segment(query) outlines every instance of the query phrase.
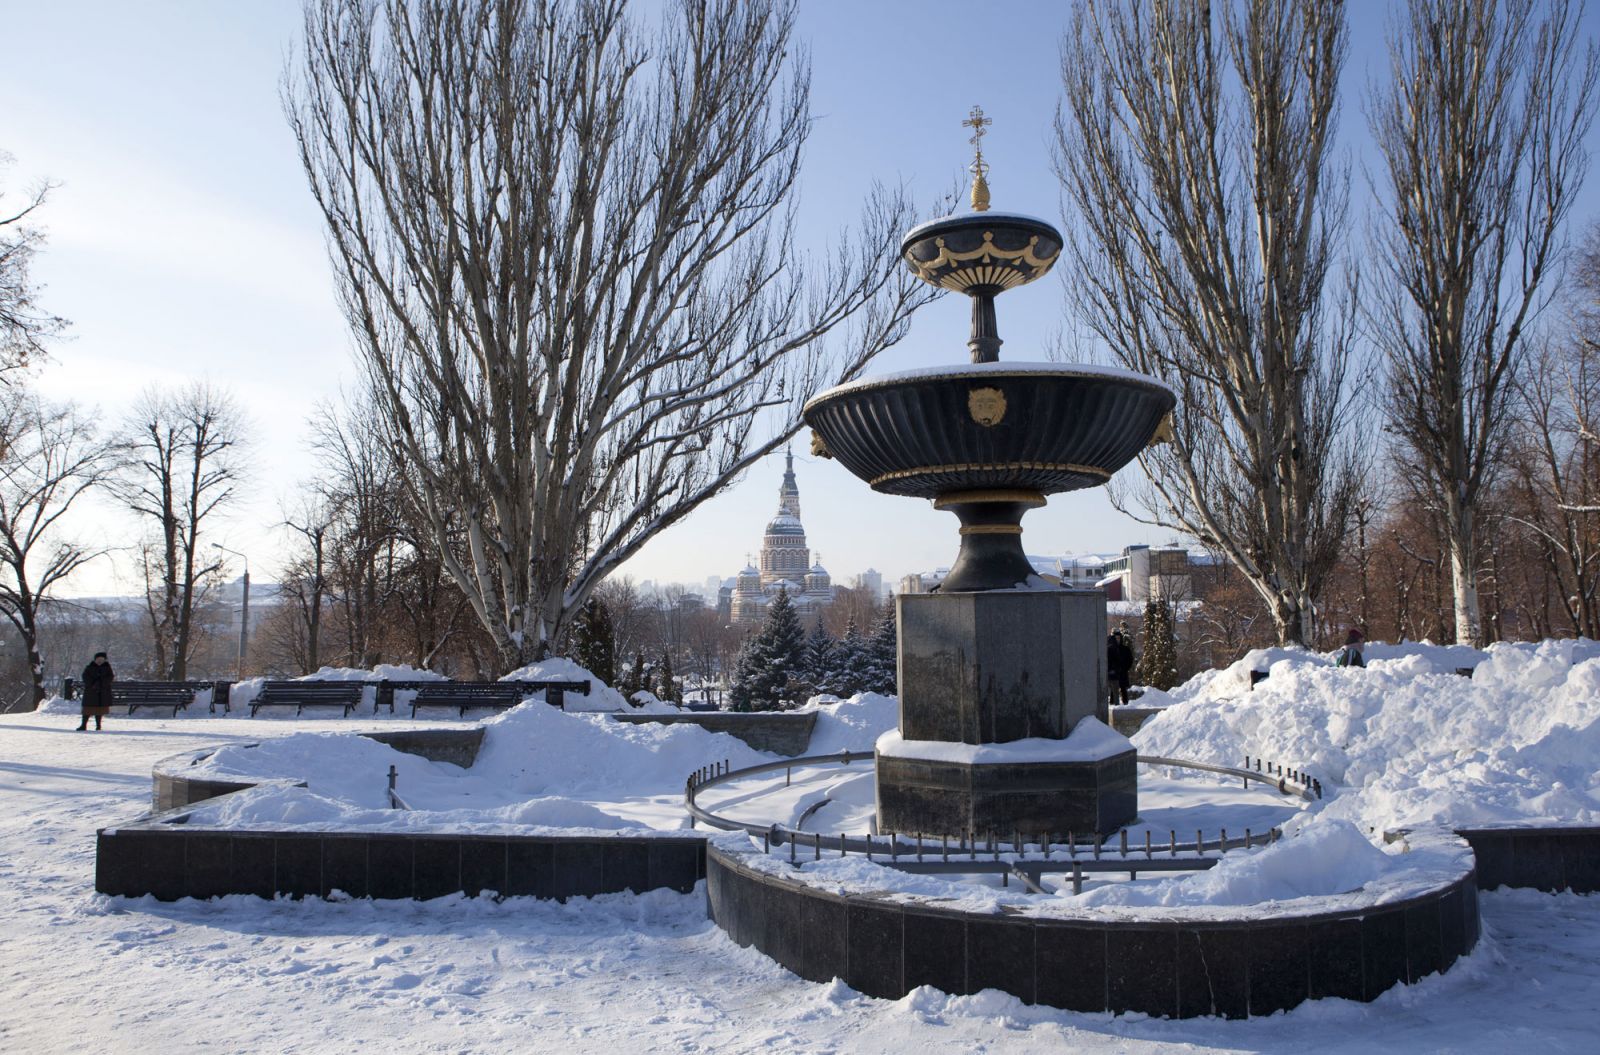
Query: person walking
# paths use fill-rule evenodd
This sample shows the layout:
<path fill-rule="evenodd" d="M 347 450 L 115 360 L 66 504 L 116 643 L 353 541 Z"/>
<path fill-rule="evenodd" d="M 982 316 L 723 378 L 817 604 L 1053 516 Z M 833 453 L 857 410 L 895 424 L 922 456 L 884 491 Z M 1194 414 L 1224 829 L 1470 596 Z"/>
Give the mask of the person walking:
<path fill-rule="evenodd" d="M 1134 664 L 1134 653 L 1123 625 L 1108 638 L 1108 679 L 1110 683 L 1111 703 L 1126 705 L 1130 702 L 1128 695 L 1132 668 Z"/>
<path fill-rule="evenodd" d="M 1344 667 L 1365 667 L 1362 649 L 1362 643 L 1365 637 L 1360 630 L 1352 628 L 1348 632 L 1345 646 L 1341 651 L 1336 662 L 1337 666 Z"/>
<path fill-rule="evenodd" d="M 89 719 L 93 717 L 96 731 L 101 731 L 103 717 L 107 714 L 113 698 L 112 687 L 115 675 L 105 652 L 97 652 L 82 673 L 82 702 L 81 707 L 82 719 L 77 731 L 86 731 Z"/>

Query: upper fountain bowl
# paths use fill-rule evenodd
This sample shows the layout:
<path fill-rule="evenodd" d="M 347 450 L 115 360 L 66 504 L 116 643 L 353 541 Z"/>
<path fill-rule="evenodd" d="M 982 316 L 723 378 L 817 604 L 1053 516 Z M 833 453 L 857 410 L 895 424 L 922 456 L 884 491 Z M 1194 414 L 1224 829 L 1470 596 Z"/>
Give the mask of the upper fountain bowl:
<path fill-rule="evenodd" d="M 957 292 L 991 295 L 1035 280 L 1048 272 L 1060 255 L 1063 237 L 1049 222 L 1031 216 L 984 211 L 949 216 L 916 226 L 902 238 L 901 257 L 917 276 L 931 284 Z"/>
<path fill-rule="evenodd" d="M 1101 485 L 1149 444 L 1176 403 L 1174 392 L 1159 380 L 1124 370 L 1089 365 L 996 362 L 928 368 L 846 383 L 815 396 L 803 410 L 819 449 L 880 492 L 924 498 L 995 489 L 1019 489 L 1044 495 Z"/>

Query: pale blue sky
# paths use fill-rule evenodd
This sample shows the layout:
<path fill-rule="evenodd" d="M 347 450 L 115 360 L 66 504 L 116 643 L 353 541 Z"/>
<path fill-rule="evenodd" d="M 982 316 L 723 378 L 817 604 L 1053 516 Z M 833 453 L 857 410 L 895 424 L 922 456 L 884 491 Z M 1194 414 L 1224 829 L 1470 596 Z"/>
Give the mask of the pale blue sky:
<path fill-rule="evenodd" d="M 0 147 L 17 157 L 7 184 L 46 176 L 62 184 L 41 217 L 51 241 L 36 265 L 48 308 L 72 320 L 71 335 L 37 376 L 42 389 L 98 406 L 108 422 L 144 384 L 205 376 L 237 393 L 253 417 L 259 447 L 250 499 L 226 528 L 226 543 L 251 554 L 256 576 L 272 575 L 284 538 L 274 527 L 280 503 L 311 470 L 303 426 L 316 401 L 333 398 L 353 374 L 346 333 L 333 299 L 319 228 L 278 103 L 278 76 L 299 32 L 300 8 L 296 2 L 112 2 L 0 0 Z M 1059 95 L 1057 43 L 1069 17 L 1067 3 L 845 2 L 810 0 L 802 5 L 801 32 L 812 50 L 815 129 L 806 158 L 801 241 L 817 242 L 856 216 L 870 181 L 904 182 L 918 201 L 930 202 L 960 176 L 969 151 L 960 120 L 979 102 L 994 120 L 986 145 L 995 209 L 1034 213 L 1061 223 L 1057 186 L 1049 170 L 1050 120 Z M 956 547 L 955 519 L 921 501 L 877 495 L 839 466 L 797 457 L 807 535 L 838 581 L 872 565 L 887 579 L 950 562 Z M 636 578 L 691 582 L 737 571 L 775 507 L 781 455 L 646 548 L 625 570 Z M 1171 536 L 1121 517 L 1098 490 L 1056 497 L 1024 522 L 1031 553 L 1114 551 L 1131 542 L 1164 542 Z M 1050 334 L 1069 325 L 1061 277 L 1053 276 L 999 300 L 1003 359 L 1041 359 Z M 966 298 L 945 297 L 919 314 L 910 337 L 869 372 L 965 361 Z M 1382 77 L 1381 35 L 1387 4 L 1367 0 L 1352 4 L 1353 44 L 1346 80 L 1345 145 L 1358 160 L 1365 137 L 1358 92 L 1369 77 Z M 128 592 L 127 562 L 119 559 L 82 574 L 72 593 Z M 83 528 L 113 546 L 131 542 L 131 526 L 106 506 Z M 1584 224 L 1600 215 L 1593 178 L 1575 217 Z M 1367 193 L 1358 171 L 1351 189 L 1358 205 Z"/>

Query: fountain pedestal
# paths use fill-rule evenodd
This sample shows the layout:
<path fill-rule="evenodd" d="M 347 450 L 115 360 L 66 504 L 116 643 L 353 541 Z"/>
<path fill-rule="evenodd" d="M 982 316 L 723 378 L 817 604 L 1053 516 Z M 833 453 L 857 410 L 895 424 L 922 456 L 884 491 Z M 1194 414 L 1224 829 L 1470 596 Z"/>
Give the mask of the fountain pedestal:
<path fill-rule="evenodd" d="M 1102 724 L 1106 709 L 1106 618 L 1103 592 L 1045 589 L 902 595 L 896 600 L 899 623 L 898 667 L 901 714 L 899 730 L 880 741 L 876 768 L 879 829 L 963 838 L 997 835 L 1113 831 L 1135 818 L 1137 807 L 1134 747 Z"/>

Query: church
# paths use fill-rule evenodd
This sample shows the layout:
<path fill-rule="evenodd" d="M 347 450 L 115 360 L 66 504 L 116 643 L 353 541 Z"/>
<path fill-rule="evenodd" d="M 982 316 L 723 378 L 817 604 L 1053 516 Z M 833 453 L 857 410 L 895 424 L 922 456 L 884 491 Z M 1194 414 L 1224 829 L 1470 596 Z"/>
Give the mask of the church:
<path fill-rule="evenodd" d="M 748 564 L 736 578 L 731 600 L 731 622 L 736 625 L 758 624 L 765 619 L 767 608 L 780 592 L 787 592 L 803 623 L 810 626 L 815 624 L 822 608 L 833 600 L 834 590 L 828 573 L 819 562 L 813 565 L 800 515 L 800 501 L 791 452 L 786 454 L 786 469 L 780 489 L 778 511 L 765 528 L 758 566 Z"/>

